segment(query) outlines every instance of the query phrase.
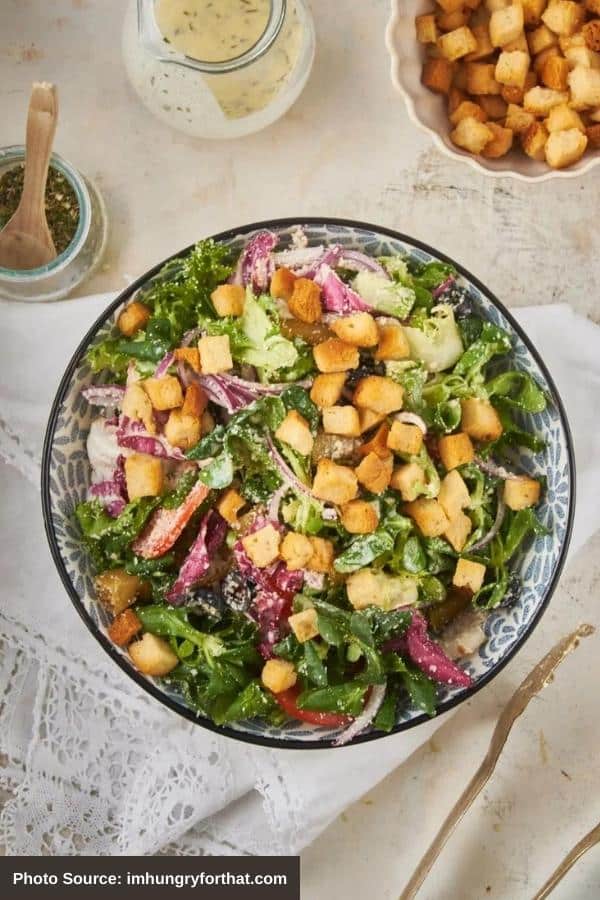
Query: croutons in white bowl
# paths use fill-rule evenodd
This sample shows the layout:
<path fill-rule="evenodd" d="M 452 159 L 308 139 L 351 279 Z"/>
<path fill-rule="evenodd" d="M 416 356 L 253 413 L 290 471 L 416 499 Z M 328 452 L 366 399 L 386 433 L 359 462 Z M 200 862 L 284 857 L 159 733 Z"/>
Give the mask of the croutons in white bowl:
<path fill-rule="evenodd" d="M 386 33 L 386 44 L 391 57 L 391 76 L 394 87 L 403 96 L 410 119 L 422 130 L 430 134 L 437 148 L 448 157 L 465 162 L 480 173 L 497 177 L 511 177 L 522 181 L 539 182 L 554 178 L 571 178 L 589 172 L 600 160 L 600 146 L 584 132 L 600 120 L 600 103 L 589 104 L 596 79 L 600 91 L 600 54 L 578 45 L 581 29 L 564 24 L 565 34 L 550 31 L 541 16 L 554 15 L 549 24 L 560 30 L 564 25 L 555 21 L 562 5 L 580 9 L 593 24 L 600 16 L 593 6 L 598 0 L 576 3 L 571 0 L 552 0 L 552 12 L 546 0 L 512 3 L 508 0 L 473 0 L 449 11 L 430 0 L 391 0 L 391 14 Z M 492 109 L 495 103 L 503 102 L 502 96 L 478 84 L 458 87 L 466 96 L 450 99 L 451 113 L 462 100 L 490 107 L 490 112 L 464 109 L 450 122 L 448 94 L 455 79 L 456 64 L 469 52 L 472 79 L 497 79 L 496 56 L 491 57 L 492 47 L 488 17 L 496 12 L 507 21 L 496 21 L 496 50 L 501 52 L 501 77 L 510 82 L 519 78 L 519 64 L 527 62 L 527 75 L 533 80 L 532 69 L 539 86 L 526 83 L 525 88 L 534 91 L 530 100 L 538 104 L 533 114 L 523 109 L 524 103 L 506 104 L 502 111 Z M 509 21 L 513 6 L 523 7 L 525 32 Z M 491 46 L 477 48 L 473 54 L 472 43 L 478 28 Z M 533 32 L 542 28 L 551 44 L 538 49 Z M 432 70 L 424 80 L 432 80 L 434 92 L 423 84 L 423 66 L 427 61 Z M 552 90 L 548 85 L 567 77 L 567 91 Z M 516 39 L 506 44 L 504 40 L 513 24 L 519 33 Z M 419 40 L 415 20 L 421 18 Z M 464 13 L 472 27 L 463 25 Z M 487 24 L 476 24 L 480 16 Z M 583 127 L 576 120 L 584 117 Z M 473 25 L 472 9 L 477 14 Z M 550 105 L 542 111 L 541 103 Z M 506 143 L 513 145 L 506 153 Z M 542 65 L 547 67 L 543 78 Z M 570 40 L 576 45 L 567 47 Z"/>

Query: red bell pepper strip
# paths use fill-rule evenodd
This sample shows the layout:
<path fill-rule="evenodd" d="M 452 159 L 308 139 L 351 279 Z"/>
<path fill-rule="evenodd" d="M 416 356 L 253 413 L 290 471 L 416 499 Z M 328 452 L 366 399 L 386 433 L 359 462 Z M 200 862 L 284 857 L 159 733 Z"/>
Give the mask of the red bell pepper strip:
<path fill-rule="evenodd" d="M 209 493 L 209 489 L 199 480 L 181 504 L 174 509 L 159 508 L 152 515 L 149 521 L 141 533 L 132 544 L 133 552 L 148 560 L 163 556 L 172 547 L 183 531 L 193 514 Z"/>
<path fill-rule="evenodd" d="M 290 718 L 316 725 L 335 728 L 345 726 L 349 724 L 353 721 L 352 717 L 336 713 L 315 711 L 302 709 L 297 706 L 297 699 L 300 693 L 300 689 L 297 685 L 284 691 L 273 694 L 275 700 Z"/>

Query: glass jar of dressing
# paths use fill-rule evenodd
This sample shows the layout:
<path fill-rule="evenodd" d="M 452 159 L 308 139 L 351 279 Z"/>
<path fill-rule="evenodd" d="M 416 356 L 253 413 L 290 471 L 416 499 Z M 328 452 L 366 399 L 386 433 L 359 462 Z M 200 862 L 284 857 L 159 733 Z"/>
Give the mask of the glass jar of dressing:
<path fill-rule="evenodd" d="M 213 138 L 233 138 L 252 133 L 270 124 L 285 113 L 300 95 L 311 70 L 315 47 L 313 20 L 304 0 L 130 0 L 123 31 L 123 51 L 126 68 L 133 87 L 149 110 L 171 126 L 196 137 Z"/>

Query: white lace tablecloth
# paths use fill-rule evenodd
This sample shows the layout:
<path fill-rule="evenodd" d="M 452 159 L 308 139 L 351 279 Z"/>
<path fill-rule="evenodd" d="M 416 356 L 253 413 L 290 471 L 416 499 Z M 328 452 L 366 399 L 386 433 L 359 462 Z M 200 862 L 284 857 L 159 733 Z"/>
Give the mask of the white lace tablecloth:
<path fill-rule="evenodd" d="M 61 373 L 80 338 L 111 298 L 103 296 L 42 306 L 1 305 L 0 347 L 4 376 L 0 392 L 0 457 L 8 464 L 0 467 L 2 566 L 2 600 L 0 606 L 0 786 L 12 794 L 0 817 L 0 842 L 9 854 L 244 854 L 295 854 L 312 841 L 340 812 L 400 764 L 438 728 L 438 721 L 367 745 L 335 751 L 280 751 L 264 749 L 221 738 L 177 717 L 148 696 L 108 659 L 75 613 L 53 567 L 43 531 L 39 498 L 39 463 L 45 423 Z M 562 305 L 521 309 L 515 312 L 545 358 L 563 396 L 575 438 L 578 473 L 578 508 L 572 544 L 572 553 L 600 526 L 599 488 L 600 431 L 595 427 L 600 385 L 600 329 Z"/>

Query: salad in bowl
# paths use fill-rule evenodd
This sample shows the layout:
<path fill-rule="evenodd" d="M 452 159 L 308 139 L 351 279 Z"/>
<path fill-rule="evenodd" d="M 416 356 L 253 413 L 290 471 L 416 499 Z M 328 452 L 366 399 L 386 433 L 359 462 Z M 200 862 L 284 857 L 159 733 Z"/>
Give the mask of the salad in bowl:
<path fill-rule="evenodd" d="M 93 594 L 112 644 L 138 674 L 154 682 L 190 714 L 225 729 L 301 729 L 339 744 L 394 730 L 411 716 L 433 716 L 441 701 L 471 691 L 480 677 L 471 662 L 489 639 L 488 617 L 521 603 L 523 570 L 515 563 L 534 539 L 552 543 L 552 517 L 539 512 L 549 490 L 545 475 L 529 463 L 545 453 L 546 441 L 536 425 L 550 402 L 546 387 L 513 360 L 513 335 L 480 311 L 454 265 L 401 252 L 378 254 L 329 239 L 317 244 L 299 227 L 288 228 L 284 240 L 276 230 L 255 230 L 234 250 L 225 242 L 206 240 L 165 264 L 122 305 L 113 325 L 86 347 L 84 363 L 90 376 L 79 396 L 88 417 L 85 445 L 91 476 L 86 495 L 73 506 L 78 539 L 93 568 Z"/>

